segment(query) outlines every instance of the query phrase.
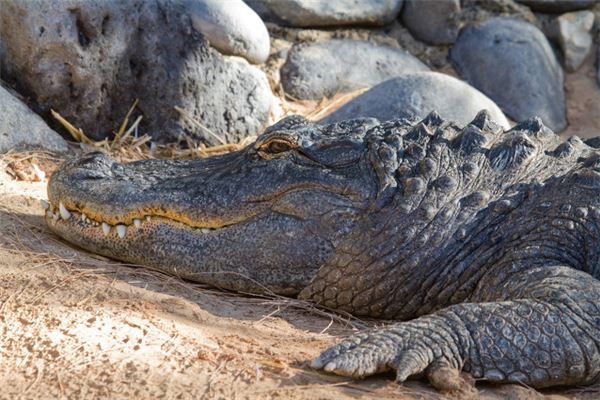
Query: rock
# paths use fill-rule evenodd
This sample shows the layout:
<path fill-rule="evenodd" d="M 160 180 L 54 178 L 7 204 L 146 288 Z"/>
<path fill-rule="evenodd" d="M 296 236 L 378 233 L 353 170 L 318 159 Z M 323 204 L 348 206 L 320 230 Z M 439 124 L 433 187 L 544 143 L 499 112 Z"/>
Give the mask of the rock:
<path fill-rule="evenodd" d="M 386 46 L 378 46 L 367 42 L 350 40 L 332 40 L 326 42 L 296 45 L 289 51 L 287 59 L 281 70 L 281 82 L 285 92 L 299 99 L 319 99 L 325 97 L 331 97 L 337 93 L 350 91 L 371 86 L 407 72 L 428 71 L 428 67 L 416 58 L 403 50 Z"/>
<path fill-rule="evenodd" d="M 0 86 L 0 132 L 0 153 L 4 153 L 10 150 L 30 150 L 36 148 L 40 148 L 57 152 L 64 152 L 68 150 L 67 143 L 55 132 L 48 127 L 41 117 L 36 114 L 24 103 L 6 89 Z"/>
<path fill-rule="evenodd" d="M 352 100 L 328 116 L 321 122 L 326 123 L 341 121 L 347 119 L 365 117 L 372 117 L 383 121 L 395 118 L 425 117 L 432 111 L 437 111 L 442 118 L 454 121 L 460 124 L 469 124 L 480 110 L 487 109 L 495 122 L 507 130 L 510 125 L 503 113 L 490 99 L 466 83 L 450 76 L 435 72 L 416 72 L 389 80 L 378 85 Z"/>
<path fill-rule="evenodd" d="M 529 7 L 534 11 L 552 13 L 561 13 L 590 8 L 600 2 L 600 0 L 516 0 L 516 1 Z"/>
<path fill-rule="evenodd" d="M 224 54 L 240 56 L 253 63 L 264 63 L 269 55 L 270 45 L 269 34 L 265 25 L 257 14 L 241 0 L 229 0 L 225 2 L 221 0 L 192 0 L 188 4 L 191 19 L 194 28 L 203 34 L 210 44 Z"/>
<path fill-rule="evenodd" d="M 417 39 L 427 43 L 436 45 L 441 44 L 450 44 L 454 42 L 458 34 L 458 25 L 456 20 L 452 18 L 454 14 L 458 13 L 461 9 L 459 0 L 417 1 L 419 0 L 406 0 L 401 15 L 402 22 L 409 30 L 413 36 Z"/>
<path fill-rule="evenodd" d="M 565 95 L 563 85 L 563 72 L 548 41 L 539 29 L 524 21 L 507 18 L 495 18 L 478 24 L 471 25 L 463 29 L 450 53 L 450 58 L 456 69 L 468 82 L 494 100 L 512 120 L 521 121 L 538 115 L 548 127 L 557 132 L 562 131 L 566 126 Z"/>
<path fill-rule="evenodd" d="M 594 13 L 590 11 L 581 11 L 577 12 L 566 13 L 556 18 L 556 30 L 558 34 L 558 41 L 564 56 L 565 69 L 570 72 L 576 71 L 583 63 L 592 48 L 592 41 L 591 30 L 594 24 Z"/>
<path fill-rule="evenodd" d="M 137 110 L 130 120 L 143 116 L 139 131 L 150 134 L 158 141 L 174 141 L 184 134 L 211 144 L 237 140 L 260 132 L 267 123 L 272 95 L 265 74 L 240 59 L 227 59 L 209 46 L 207 41 L 193 27 L 185 3 L 164 1 L 127 2 L 72 0 L 2 0 L 0 11 L 0 63 L 3 79 L 16 84 L 19 91 L 27 94 L 43 114 L 52 107 L 92 138 L 101 139 L 117 131 L 125 115 L 135 99 L 139 99 Z"/>
<path fill-rule="evenodd" d="M 326 27 L 350 25 L 362 25 L 381 26 L 391 22 L 396 18 L 402 7 L 403 0 L 371 0 L 367 1 L 347 0 L 321 1 L 309 0 L 244 0 L 252 8 L 265 20 L 283 25 L 297 27 Z"/>

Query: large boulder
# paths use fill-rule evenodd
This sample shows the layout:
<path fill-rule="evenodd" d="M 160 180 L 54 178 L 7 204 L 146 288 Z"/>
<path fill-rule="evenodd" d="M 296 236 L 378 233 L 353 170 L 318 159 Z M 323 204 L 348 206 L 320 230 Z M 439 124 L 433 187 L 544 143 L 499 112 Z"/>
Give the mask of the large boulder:
<path fill-rule="evenodd" d="M 494 18 L 481 23 L 471 25 L 463 29 L 450 53 L 450 58 L 456 69 L 468 82 L 491 98 L 512 120 L 521 121 L 536 116 L 540 117 L 546 125 L 555 131 L 561 131 L 567 126 L 563 80 L 563 72 L 547 39 L 538 28 L 521 20 L 506 18 Z"/>
<path fill-rule="evenodd" d="M 67 144 L 57 133 L 50 129 L 42 119 L 36 114 L 23 102 L 10 92 L 0 85 L 0 132 L 0 153 L 4 153 L 10 150 L 19 150 L 42 149 L 58 152 L 63 152 L 68 150 Z"/>
<path fill-rule="evenodd" d="M 510 124 L 500 109 L 488 98 L 480 92 L 464 82 L 445 74 L 434 72 L 418 72 L 404 75 L 384 82 L 372 88 L 368 91 L 352 100 L 325 118 L 320 122 L 329 123 L 355 118 L 372 117 L 383 121 L 398 118 L 424 118 L 432 111 L 436 111 L 442 118 L 466 125 L 471 122 L 480 110 L 486 109 L 494 121 L 506 129 L 510 128 Z"/>
<path fill-rule="evenodd" d="M 264 63 L 269 55 L 270 45 L 269 33 L 261 18 L 241 0 L 189 0 L 188 7 L 193 27 L 204 35 L 211 45 L 224 54 L 240 56 L 253 63 Z"/>
<path fill-rule="evenodd" d="M 600 0 L 515 0 L 519 3 L 526 5 L 535 11 L 551 13 L 560 13 L 590 8 L 600 2 Z"/>
<path fill-rule="evenodd" d="M 367 1 L 347 0 L 336 0 L 332 1 L 320 0 L 244 0 L 251 7 L 265 20 L 283 25 L 295 27 L 327 27 L 349 25 L 365 25 L 380 26 L 392 22 L 397 16 L 402 6 L 403 0 L 371 0 Z"/>
<path fill-rule="evenodd" d="M 430 70 L 427 66 L 413 56 L 403 50 L 386 46 L 379 46 L 367 42 L 350 40 L 333 40 L 325 42 L 295 45 L 288 53 L 287 59 L 281 70 L 281 82 L 285 92 L 299 99 L 319 99 L 325 97 L 330 97 L 340 92 L 347 92 L 361 88 L 369 87 L 404 73 Z"/>
<path fill-rule="evenodd" d="M 158 140 L 177 140 L 183 133 L 210 144 L 233 141 L 261 131 L 267 123 L 272 96 L 265 74 L 240 59 L 227 59 L 211 48 L 201 34 L 194 29 L 185 3 L 160 0 L 137 2 L 127 2 L 72 0 L 3 0 L 0 9 L 0 63 L 3 78 L 17 84 L 18 89 L 30 97 L 43 114 L 52 107 L 92 138 L 100 139 L 116 131 L 135 99 L 140 99 L 137 111 L 142 114 L 141 132 L 148 133 Z"/>
<path fill-rule="evenodd" d="M 430 1 L 406 0 L 401 15 L 402 22 L 409 30 L 413 36 L 417 39 L 427 43 L 436 45 L 441 44 L 450 44 L 454 42 L 458 34 L 458 24 L 454 16 L 461 10 L 460 0 L 444 0 Z"/>

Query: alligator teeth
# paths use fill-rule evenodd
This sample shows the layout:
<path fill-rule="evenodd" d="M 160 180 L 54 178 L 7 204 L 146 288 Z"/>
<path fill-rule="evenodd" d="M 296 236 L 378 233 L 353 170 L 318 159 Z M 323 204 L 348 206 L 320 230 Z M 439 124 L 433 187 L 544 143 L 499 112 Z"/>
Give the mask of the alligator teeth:
<path fill-rule="evenodd" d="M 84 222 L 86 221 L 87 217 L 83 212 L 81 215 L 81 221 Z"/>
<path fill-rule="evenodd" d="M 58 213 L 54 212 L 53 214 L 52 212 L 52 217 L 54 221 L 57 221 L 59 217 Z"/>
<path fill-rule="evenodd" d="M 139 219 L 133 219 L 133 223 L 137 229 L 138 228 L 141 226 L 141 220 Z"/>
<path fill-rule="evenodd" d="M 102 230 L 104 234 L 104 235 L 108 235 L 110 232 L 111 226 L 105 222 L 103 222 L 102 225 Z"/>
<path fill-rule="evenodd" d="M 148 215 L 145 217 L 146 221 L 150 221 L 151 220 L 151 216 Z"/>
<path fill-rule="evenodd" d="M 59 205 L 59 212 L 62 219 L 67 220 L 71 217 L 71 213 L 66 209 L 62 202 L 60 202 Z"/>
<path fill-rule="evenodd" d="M 200 229 L 202 233 L 206 234 L 210 232 L 210 229 L 206 228 L 202 228 Z"/>
<path fill-rule="evenodd" d="M 119 237 L 120 238 L 124 238 L 126 234 L 127 230 L 127 228 L 126 226 L 122 224 L 118 224 L 117 226 L 116 224 L 116 230 Z"/>
<path fill-rule="evenodd" d="M 47 210 L 49 209 L 49 203 L 45 200 L 41 199 L 40 201 L 42 209 Z"/>
<path fill-rule="evenodd" d="M 53 213 L 52 210 L 48 209 L 50 210 L 47 210 L 46 214 L 48 218 L 52 218 L 53 217 Z"/>

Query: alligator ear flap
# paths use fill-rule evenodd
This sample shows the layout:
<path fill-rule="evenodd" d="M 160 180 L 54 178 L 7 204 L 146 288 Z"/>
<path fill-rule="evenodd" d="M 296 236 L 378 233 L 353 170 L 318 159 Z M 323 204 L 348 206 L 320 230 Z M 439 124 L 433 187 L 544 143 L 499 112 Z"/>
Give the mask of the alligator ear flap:
<path fill-rule="evenodd" d="M 495 134 L 499 133 L 503 131 L 502 127 L 493 120 L 488 110 L 482 109 L 475 117 L 470 124 L 478 128 L 482 131 L 489 133 Z"/>

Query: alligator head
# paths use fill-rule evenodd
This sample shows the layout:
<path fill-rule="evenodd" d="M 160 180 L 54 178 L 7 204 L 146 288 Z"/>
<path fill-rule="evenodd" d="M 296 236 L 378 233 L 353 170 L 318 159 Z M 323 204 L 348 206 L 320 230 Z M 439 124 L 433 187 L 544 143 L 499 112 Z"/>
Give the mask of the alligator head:
<path fill-rule="evenodd" d="M 320 267 L 333 253 L 337 244 L 353 229 L 363 215 L 376 208 L 386 183 L 380 170 L 374 167 L 373 147 L 366 138 L 366 132 L 378 122 L 370 119 L 352 121 L 326 126 L 313 125 L 298 117 L 290 117 L 267 129 L 255 143 L 240 151 L 220 156 L 191 161 L 145 160 L 121 165 L 98 151 L 66 162 L 52 175 L 48 188 L 50 206 L 45 216 L 51 229 L 69 241 L 89 251 L 133 263 L 147 265 L 178 276 L 228 289 L 246 292 L 269 291 L 293 296 L 307 286 Z"/>

